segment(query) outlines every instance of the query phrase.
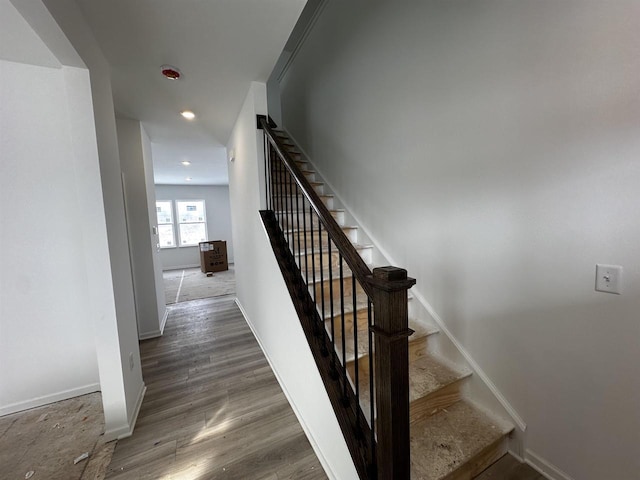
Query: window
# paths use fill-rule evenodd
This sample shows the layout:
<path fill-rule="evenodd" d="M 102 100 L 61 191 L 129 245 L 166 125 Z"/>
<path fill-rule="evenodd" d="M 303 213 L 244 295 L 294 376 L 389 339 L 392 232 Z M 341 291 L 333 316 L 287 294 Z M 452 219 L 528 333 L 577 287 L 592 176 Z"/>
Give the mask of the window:
<path fill-rule="evenodd" d="M 199 243 L 207 240 L 205 205 L 204 200 L 193 200 L 189 201 L 176 201 L 179 236 L 180 240 L 179 246 L 195 246 Z"/>
<path fill-rule="evenodd" d="M 160 248 L 171 248 L 176 247 L 173 220 L 173 214 L 172 201 L 157 201 L 156 204 L 158 229 Z"/>

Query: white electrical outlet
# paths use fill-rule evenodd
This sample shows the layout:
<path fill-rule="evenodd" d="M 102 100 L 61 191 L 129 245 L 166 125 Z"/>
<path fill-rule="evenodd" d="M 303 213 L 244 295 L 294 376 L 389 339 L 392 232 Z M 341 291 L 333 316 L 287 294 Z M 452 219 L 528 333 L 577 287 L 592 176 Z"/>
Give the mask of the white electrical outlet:
<path fill-rule="evenodd" d="M 133 353 L 130 353 L 129 358 L 129 364 L 130 370 L 133 370 L 134 366 L 134 358 Z"/>
<path fill-rule="evenodd" d="M 596 264 L 596 281 L 595 290 L 597 291 L 616 294 L 621 294 L 622 288 L 622 274 L 623 270 L 622 266 L 612 265 Z"/>

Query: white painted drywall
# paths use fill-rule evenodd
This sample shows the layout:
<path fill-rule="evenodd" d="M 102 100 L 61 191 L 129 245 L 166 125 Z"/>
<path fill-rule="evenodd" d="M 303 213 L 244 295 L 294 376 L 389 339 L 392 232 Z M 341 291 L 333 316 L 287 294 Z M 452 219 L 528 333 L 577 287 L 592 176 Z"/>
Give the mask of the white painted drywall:
<path fill-rule="evenodd" d="M 225 240 L 227 244 L 227 255 L 229 264 L 234 262 L 234 254 L 231 224 L 231 213 L 229 201 L 229 187 L 209 185 L 205 186 L 161 185 L 155 185 L 156 200 L 172 200 L 174 210 L 174 220 L 176 215 L 175 206 L 176 200 L 204 199 L 207 219 L 207 231 L 209 240 Z M 163 269 L 168 270 L 189 267 L 196 267 L 200 265 L 200 254 L 197 246 L 193 247 L 162 248 L 160 254 Z M 176 225 L 176 243 L 178 242 Z"/>
<path fill-rule="evenodd" d="M 162 274 L 157 235 L 153 233 L 152 227 L 156 225 L 156 218 L 150 224 L 150 218 L 155 216 L 155 194 L 153 182 L 153 167 L 149 140 L 139 121 L 125 118 L 116 118 L 120 161 L 122 171 L 129 244 L 130 247 L 139 338 L 143 339 L 156 337 L 162 334 L 164 316 L 166 308 L 164 304 L 164 290 L 162 282 Z"/>
<path fill-rule="evenodd" d="M 71 101 L 67 96 L 68 79 L 65 70 L 0 60 L 0 205 L 0 356 L 0 414 L 5 414 L 100 389 L 93 333 L 92 317 L 95 313 L 89 301 L 88 275 L 90 268 L 81 252 L 89 247 L 84 241 L 82 206 L 76 182 L 89 182 L 99 189 L 99 177 L 76 172 L 72 137 L 75 133 L 68 117 Z M 88 82 L 87 76 L 74 71 L 72 84 L 77 85 L 80 78 Z"/>
<path fill-rule="evenodd" d="M 160 323 L 160 333 L 163 333 L 168 313 L 165 302 L 162 262 L 160 255 L 159 240 L 159 236 L 157 232 L 157 217 L 154 178 L 152 149 L 150 139 L 143 125 L 140 125 L 142 140 L 142 151 L 144 164 L 145 180 L 145 189 L 147 197 L 148 215 L 147 220 L 149 225 L 156 228 L 156 234 L 153 233 L 153 228 L 148 231 L 148 235 L 151 241 L 151 249 L 153 264 L 153 283 L 155 284 L 156 298 L 156 306 Z"/>
<path fill-rule="evenodd" d="M 307 434 L 330 478 L 341 479 L 354 479 L 357 475 L 319 374 L 264 230 L 258 213 L 263 198 L 260 194 L 263 163 L 261 132 L 256 129 L 256 114 L 266 114 L 266 85 L 253 82 L 230 138 L 227 148 L 235 151 L 235 161 L 229 166 L 231 208 L 233 220 L 233 236 L 236 255 L 235 266 L 238 301 Z"/>
<path fill-rule="evenodd" d="M 456 2 L 329 2 L 280 84 L 283 122 L 372 237 L 418 280 L 415 286 L 527 423 L 527 457 L 540 468 L 559 477 L 553 466 L 575 479 L 636 478 L 640 469 L 640 378 L 635 370 L 640 361 L 640 224 L 638 217 L 640 174 L 640 3 L 634 1 L 603 2 L 595 0 L 548 1 L 526 0 L 515 2 L 485 0 Z M 624 266 L 624 294 L 617 296 L 594 292 L 595 263 L 618 264 Z"/>
<path fill-rule="evenodd" d="M 41 39 L 29 25 L 23 17 L 16 9 L 9 0 L 4 0 L 0 2 L 0 19 L 2 19 L 2 27 L 0 30 L 0 59 L 47 67 L 60 68 L 62 65 Z"/>
<path fill-rule="evenodd" d="M 90 275 L 100 276 L 101 292 L 112 297 L 111 302 L 100 304 L 104 308 L 94 323 L 96 346 L 105 419 L 105 437 L 109 439 L 128 435 L 132 431 L 144 391 L 140 362 L 131 269 L 123 200 L 123 194 L 109 66 L 75 2 L 70 0 L 14 0 L 14 5 L 20 5 L 18 9 L 32 15 L 26 20 L 37 25 L 43 15 L 36 7 L 43 3 L 89 69 L 93 114 L 92 119 L 82 118 L 92 131 L 95 138 L 86 136 L 75 139 L 82 145 L 85 140 L 97 143 L 102 193 L 102 207 L 97 218 L 104 216 L 108 246 L 108 256 L 103 252 L 95 255 L 95 268 Z M 98 189 L 94 189 L 88 197 L 95 202 Z M 129 356 L 133 356 L 133 369 L 129 365 Z M 104 232 L 99 241 L 105 241 Z M 57 55 L 58 59 L 71 58 Z"/>

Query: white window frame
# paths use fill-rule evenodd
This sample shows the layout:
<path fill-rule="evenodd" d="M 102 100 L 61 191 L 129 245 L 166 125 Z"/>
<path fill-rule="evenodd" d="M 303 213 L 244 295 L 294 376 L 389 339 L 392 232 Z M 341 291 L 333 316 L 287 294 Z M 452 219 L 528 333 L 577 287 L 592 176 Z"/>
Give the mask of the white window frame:
<path fill-rule="evenodd" d="M 157 198 L 156 203 L 156 221 L 158 232 L 158 241 L 161 249 L 169 249 L 177 247 L 176 240 L 176 234 L 175 215 L 174 204 L 173 200 L 167 200 L 163 199 L 159 200 Z M 171 223 L 160 223 L 158 219 L 157 213 L 157 209 L 158 203 L 169 203 L 169 210 L 171 214 Z M 160 240 L 160 227 L 167 225 L 171 225 L 172 231 L 172 235 L 173 245 L 162 245 L 162 242 Z"/>
<path fill-rule="evenodd" d="M 178 242 L 178 247 L 180 248 L 197 247 L 199 242 L 192 244 L 182 244 L 182 236 L 180 226 L 183 224 L 204 224 L 204 229 L 205 237 L 203 241 L 208 241 L 208 231 L 206 209 L 206 203 L 204 199 L 175 199 L 175 222 L 177 234 Z M 183 222 L 180 220 L 179 211 L 178 207 L 179 203 L 190 203 L 192 202 L 202 202 L 203 221 L 193 222 Z"/>

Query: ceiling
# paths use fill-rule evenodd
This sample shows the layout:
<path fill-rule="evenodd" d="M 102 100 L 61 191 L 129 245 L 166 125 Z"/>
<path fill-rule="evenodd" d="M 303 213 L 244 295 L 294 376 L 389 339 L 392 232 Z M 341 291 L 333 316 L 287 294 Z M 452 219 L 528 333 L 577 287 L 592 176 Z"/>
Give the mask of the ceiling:
<path fill-rule="evenodd" d="M 112 87 L 117 115 L 140 120 L 151 140 L 156 184 L 222 185 L 228 184 L 227 163 L 225 146 L 250 85 L 252 81 L 266 82 L 307 0 L 109 0 L 76 0 L 91 27 L 102 50 L 112 68 Z M 175 82 L 161 76 L 160 67 L 165 64 L 177 66 L 183 77 Z M 197 114 L 194 121 L 186 121 L 179 113 L 187 108 Z M 191 161 L 191 166 L 181 166 L 181 160 Z"/>

